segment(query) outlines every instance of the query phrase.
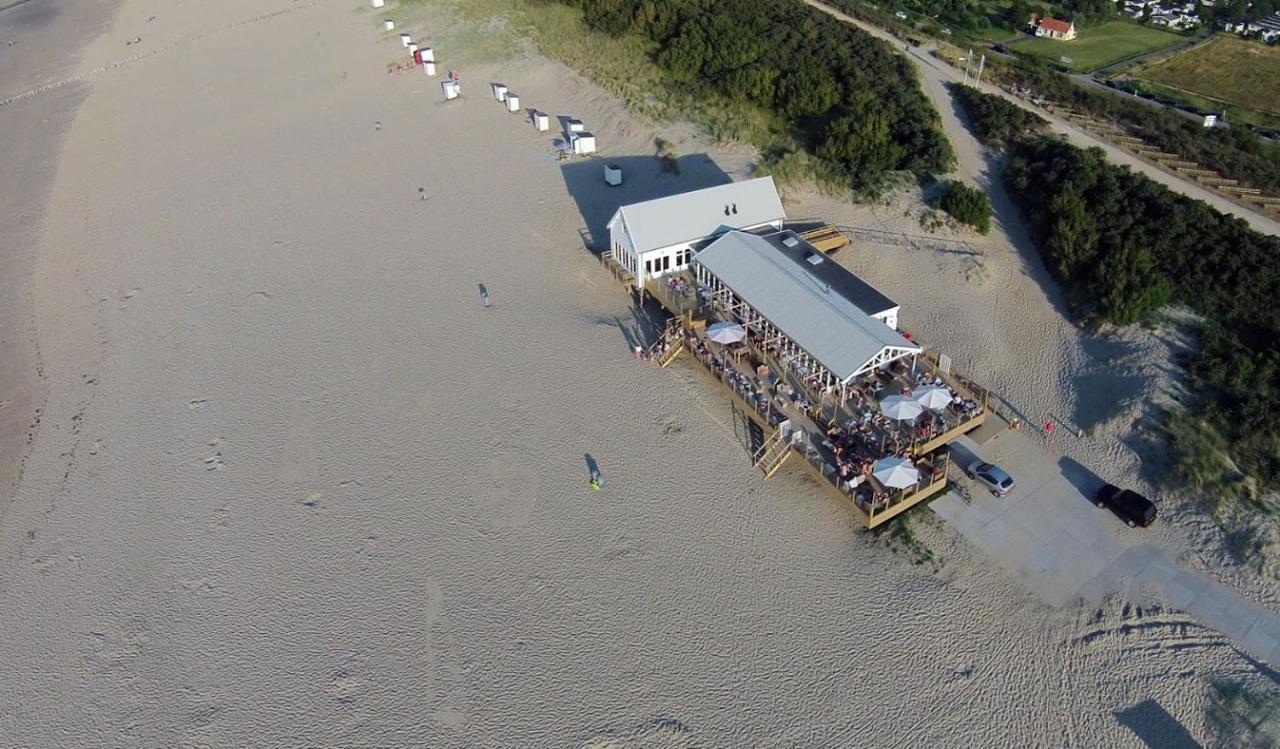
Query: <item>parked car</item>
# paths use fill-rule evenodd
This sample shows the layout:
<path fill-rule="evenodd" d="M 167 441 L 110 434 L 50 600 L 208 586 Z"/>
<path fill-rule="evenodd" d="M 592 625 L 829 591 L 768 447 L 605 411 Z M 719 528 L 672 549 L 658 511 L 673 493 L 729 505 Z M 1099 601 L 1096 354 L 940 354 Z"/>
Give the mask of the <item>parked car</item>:
<path fill-rule="evenodd" d="M 976 480 L 987 488 L 996 496 L 1003 496 L 1009 493 L 1014 486 L 1014 480 L 1007 472 L 995 465 L 984 461 L 975 461 L 966 470 L 966 474 L 971 478 Z"/>
<path fill-rule="evenodd" d="M 1100 489 L 1095 496 L 1095 505 L 1100 508 L 1108 508 L 1131 527 L 1141 526 L 1146 527 L 1150 526 L 1156 517 L 1157 513 L 1156 507 L 1151 501 L 1134 491 L 1107 484 Z"/>

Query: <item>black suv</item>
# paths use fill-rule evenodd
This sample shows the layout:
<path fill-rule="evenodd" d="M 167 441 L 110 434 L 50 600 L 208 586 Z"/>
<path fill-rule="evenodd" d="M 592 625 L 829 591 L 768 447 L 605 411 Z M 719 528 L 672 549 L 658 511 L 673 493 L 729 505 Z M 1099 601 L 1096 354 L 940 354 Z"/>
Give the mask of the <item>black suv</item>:
<path fill-rule="evenodd" d="M 1156 507 L 1151 501 L 1131 490 L 1121 489 L 1113 485 L 1107 484 L 1100 489 L 1095 496 L 1095 504 L 1100 508 L 1104 507 L 1108 508 L 1131 527 L 1139 526 L 1144 527 L 1150 526 L 1157 514 Z"/>

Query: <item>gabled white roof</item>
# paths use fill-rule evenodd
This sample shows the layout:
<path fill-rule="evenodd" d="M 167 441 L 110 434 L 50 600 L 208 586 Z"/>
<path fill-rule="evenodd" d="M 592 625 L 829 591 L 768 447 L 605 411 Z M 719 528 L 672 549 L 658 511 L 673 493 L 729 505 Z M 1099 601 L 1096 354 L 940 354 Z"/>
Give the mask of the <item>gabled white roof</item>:
<path fill-rule="evenodd" d="M 706 239 L 731 229 L 746 228 L 783 220 L 785 215 L 772 177 L 762 177 L 693 191 L 621 207 L 616 215 L 621 214 L 638 254 L 678 244 Z"/>
<path fill-rule="evenodd" d="M 885 352 L 890 360 L 921 350 L 918 346 L 868 314 L 757 235 L 734 231 L 725 235 L 694 255 L 693 262 L 705 268 L 746 303 L 843 382 L 867 370 Z"/>

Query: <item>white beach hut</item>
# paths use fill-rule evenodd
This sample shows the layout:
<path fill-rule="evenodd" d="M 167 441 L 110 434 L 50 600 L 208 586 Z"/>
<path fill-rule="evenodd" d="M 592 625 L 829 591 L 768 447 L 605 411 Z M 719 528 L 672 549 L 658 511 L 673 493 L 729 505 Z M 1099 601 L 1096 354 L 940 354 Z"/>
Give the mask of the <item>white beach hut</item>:
<path fill-rule="evenodd" d="M 384 29 L 388 31 L 394 30 L 395 26 L 395 21 L 389 18 L 384 20 Z"/>
<path fill-rule="evenodd" d="M 509 112 L 517 112 L 521 110 L 520 105 L 520 101 L 518 95 L 509 92 L 506 97 L 507 108 Z"/>
<path fill-rule="evenodd" d="M 493 86 L 493 92 L 496 100 L 501 102 L 505 100 L 509 89 L 504 84 L 496 83 Z"/>
<path fill-rule="evenodd" d="M 420 63 L 421 59 L 420 61 L 418 46 L 416 43 L 411 42 L 407 48 L 409 52 L 415 63 Z"/>
<path fill-rule="evenodd" d="M 408 48 L 412 42 L 412 38 L 410 34 L 403 31 L 399 36 L 402 43 L 402 47 Z"/>
<path fill-rule="evenodd" d="M 566 127 L 566 134 L 571 135 L 577 133 L 581 133 L 585 132 L 585 126 L 583 122 L 576 119 L 571 118 L 567 120 Z"/>
<path fill-rule="evenodd" d="M 433 48 L 429 46 L 421 48 L 419 52 L 423 62 L 435 62 L 436 60 Z"/>
<path fill-rule="evenodd" d="M 572 150 L 575 155 L 584 155 L 596 152 L 596 141 L 595 136 L 591 133 L 585 132 L 574 133 L 571 137 Z"/>
<path fill-rule="evenodd" d="M 458 82 L 453 79 L 442 81 L 442 90 L 446 100 L 452 100 L 458 98 L 460 94 L 460 86 Z"/>
<path fill-rule="evenodd" d="M 370 0 L 371 7 L 376 8 L 382 8 L 385 4 L 385 0 Z"/>
<path fill-rule="evenodd" d="M 436 64 L 433 62 L 424 62 L 423 66 L 425 73 L 428 77 L 432 77 L 436 75 Z"/>
<path fill-rule="evenodd" d="M 533 118 L 535 126 L 538 131 L 545 132 L 549 130 L 549 116 L 545 113 L 539 111 L 534 113 Z"/>
<path fill-rule="evenodd" d="M 604 168 L 604 178 L 607 185 L 612 186 L 620 186 L 623 181 L 623 176 L 622 169 L 619 165 L 613 164 L 606 164 Z"/>

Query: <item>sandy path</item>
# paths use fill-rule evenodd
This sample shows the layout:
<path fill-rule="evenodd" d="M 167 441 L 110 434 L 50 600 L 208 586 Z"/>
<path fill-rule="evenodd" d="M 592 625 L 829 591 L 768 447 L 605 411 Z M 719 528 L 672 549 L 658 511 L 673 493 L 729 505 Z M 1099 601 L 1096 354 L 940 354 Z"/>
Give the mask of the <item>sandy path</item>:
<path fill-rule="evenodd" d="M 16 745 L 415 745 L 444 747 L 1130 745 L 1188 732 L 1203 741 L 1202 676 L 1257 674 L 1222 638 L 1179 615 L 1109 604 L 1100 610 L 1047 610 L 941 533 L 942 574 L 916 569 L 854 528 L 845 510 L 796 472 L 762 483 L 749 471 L 727 403 L 695 367 L 643 368 L 629 358 L 627 333 L 639 325 L 625 295 L 581 247 L 577 233 L 609 200 L 603 187 L 552 160 L 550 140 L 488 98 L 483 82 L 501 77 L 531 105 L 587 119 L 611 159 L 628 159 L 631 190 L 686 190 L 745 169 L 742 149 L 711 149 L 712 162 L 691 156 L 681 176 L 660 175 L 650 156 L 652 131 L 595 88 L 539 58 L 466 69 L 466 99 L 443 105 L 433 82 L 383 71 L 403 55 L 370 13 L 337 0 L 200 39 L 199 54 L 162 53 L 98 76 L 65 142 L 35 268 L 36 323 L 49 386 L 46 415 L 0 539 L 0 715 L 0 734 Z M 168 10 L 181 39 L 293 5 L 285 0 L 235 0 Z M 104 44 L 126 38 L 149 9 L 127 0 Z M 588 491 L 585 454 L 603 467 L 605 491 Z M 493 309 L 479 306 L 479 283 L 491 290 Z"/>
<path fill-rule="evenodd" d="M 1109 160 L 1140 173 L 1176 192 L 1207 203 L 1223 213 L 1241 218 L 1257 231 L 1267 234 L 1280 235 L 1280 221 L 1235 203 L 1215 192 L 1181 179 L 1085 131 L 1069 124 L 1066 120 L 1034 107 L 992 85 L 984 83 L 978 87 L 986 93 L 997 95 L 1048 120 L 1052 131 L 1067 136 L 1068 141 L 1081 148 L 1098 147 L 1105 152 Z M 921 73 L 925 87 L 937 110 L 946 111 L 956 106 L 949 92 L 941 85 L 945 82 L 960 82 L 964 77 L 959 71 L 931 57 L 928 48 L 901 49 L 902 42 L 883 30 L 846 14 L 818 0 L 804 0 L 809 5 L 886 41 L 905 53 Z M 946 134 L 959 151 L 967 133 L 944 118 Z M 974 155 L 957 153 L 961 162 Z"/>

